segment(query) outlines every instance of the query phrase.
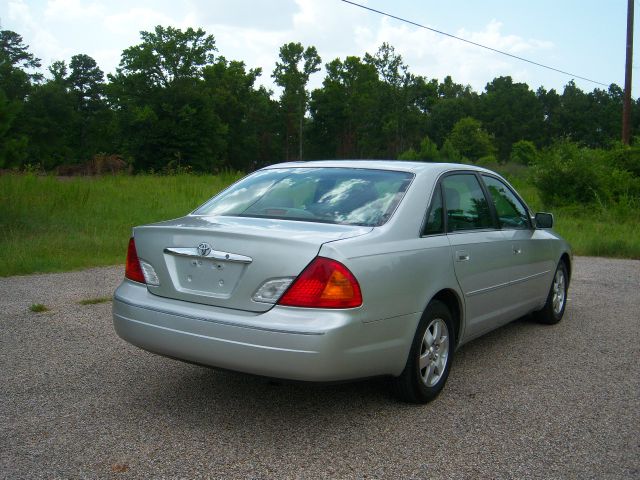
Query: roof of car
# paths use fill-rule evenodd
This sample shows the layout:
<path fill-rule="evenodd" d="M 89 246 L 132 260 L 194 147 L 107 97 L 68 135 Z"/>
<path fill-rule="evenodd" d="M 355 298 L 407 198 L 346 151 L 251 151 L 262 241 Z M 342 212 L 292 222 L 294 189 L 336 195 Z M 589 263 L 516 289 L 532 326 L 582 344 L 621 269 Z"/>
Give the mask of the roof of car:
<path fill-rule="evenodd" d="M 437 173 L 453 170 L 474 170 L 486 172 L 486 169 L 472 165 L 452 163 L 424 162 L 414 162 L 394 160 L 322 160 L 320 161 L 300 161 L 281 163 L 271 165 L 265 168 L 327 167 L 358 168 L 362 168 L 386 170 L 405 171 L 416 173 L 422 173 L 426 172 Z"/>

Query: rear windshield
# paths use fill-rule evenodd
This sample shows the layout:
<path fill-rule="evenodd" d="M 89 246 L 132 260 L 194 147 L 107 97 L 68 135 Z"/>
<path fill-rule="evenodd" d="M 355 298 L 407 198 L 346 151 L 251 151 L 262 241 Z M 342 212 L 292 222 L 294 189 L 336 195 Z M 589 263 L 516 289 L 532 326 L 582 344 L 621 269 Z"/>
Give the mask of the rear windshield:
<path fill-rule="evenodd" d="M 262 170 L 248 176 L 213 198 L 198 209 L 193 214 L 204 215 L 253 217 L 368 226 L 380 226 L 388 220 L 401 200 L 414 175 L 407 172 L 344 168 L 287 168 Z"/>

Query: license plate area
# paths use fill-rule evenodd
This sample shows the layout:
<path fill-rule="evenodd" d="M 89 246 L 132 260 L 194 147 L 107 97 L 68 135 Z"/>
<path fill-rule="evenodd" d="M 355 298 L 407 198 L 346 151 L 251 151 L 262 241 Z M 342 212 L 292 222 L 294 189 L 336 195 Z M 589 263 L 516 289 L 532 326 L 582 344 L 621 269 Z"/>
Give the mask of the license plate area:
<path fill-rule="evenodd" d="M 186 293 L 217 298 L 229 298 L 237 285 L 246 265 L 239 263 L 207 258 L 166 255 L 167 264 L 176 290 Z"/>

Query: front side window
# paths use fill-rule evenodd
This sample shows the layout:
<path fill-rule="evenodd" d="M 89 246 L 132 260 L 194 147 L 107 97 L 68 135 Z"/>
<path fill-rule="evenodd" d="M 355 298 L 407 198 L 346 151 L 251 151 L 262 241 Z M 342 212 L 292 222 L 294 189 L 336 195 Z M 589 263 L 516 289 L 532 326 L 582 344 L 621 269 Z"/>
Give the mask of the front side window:
<path fill-rule="evenodd" d="M 482 175 L 482 178 L 490 194 L 496 210 L 502 228 L 511 229 L 527 229 L 530 225 L 528 214 L 526 209 L 522 203 L 504 183 L 494 177 Z"/>
<path fill-rule="evenodd" d="M 413 178 L 413 173 L 381 170 L 318 167 L 320 168 L 296 168 L 268 169 L 257 172 L 236 183 L 195 211 L 194 215 L 213 215 L 269 218 L 351 225 L 380 226 L 388 220 L 403 197 Z"/>
<path fill-rule="evenodd" d="M 442 181 L 442 187 L 445 200 L 447 223 L 447 228 L 449 232 L 454 232 L 468 230 L 493 228 L 494 226 L 490 209 L 484 193 L 476 176 L 472 174 L 455 174 L 445 177 Z"/>

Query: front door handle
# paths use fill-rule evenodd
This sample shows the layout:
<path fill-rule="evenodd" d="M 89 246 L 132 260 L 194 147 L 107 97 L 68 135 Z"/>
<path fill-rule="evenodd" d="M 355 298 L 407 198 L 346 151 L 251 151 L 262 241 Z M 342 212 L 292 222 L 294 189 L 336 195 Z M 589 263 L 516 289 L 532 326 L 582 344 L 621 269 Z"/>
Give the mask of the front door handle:
<path fill-rule="evenodd" d="M 513 253 L 514 255 L 518 255 L 522 253 L 522 249 L 518 247 L 515 247 L 514 245 L 513 249 Z"/>
<path fill-rule="evenodd" d="M 464 251 L 456 251 L 455 254 L 456 261 L 468 261 L 470 258 L 470 256 L 468 252 Z"/>

